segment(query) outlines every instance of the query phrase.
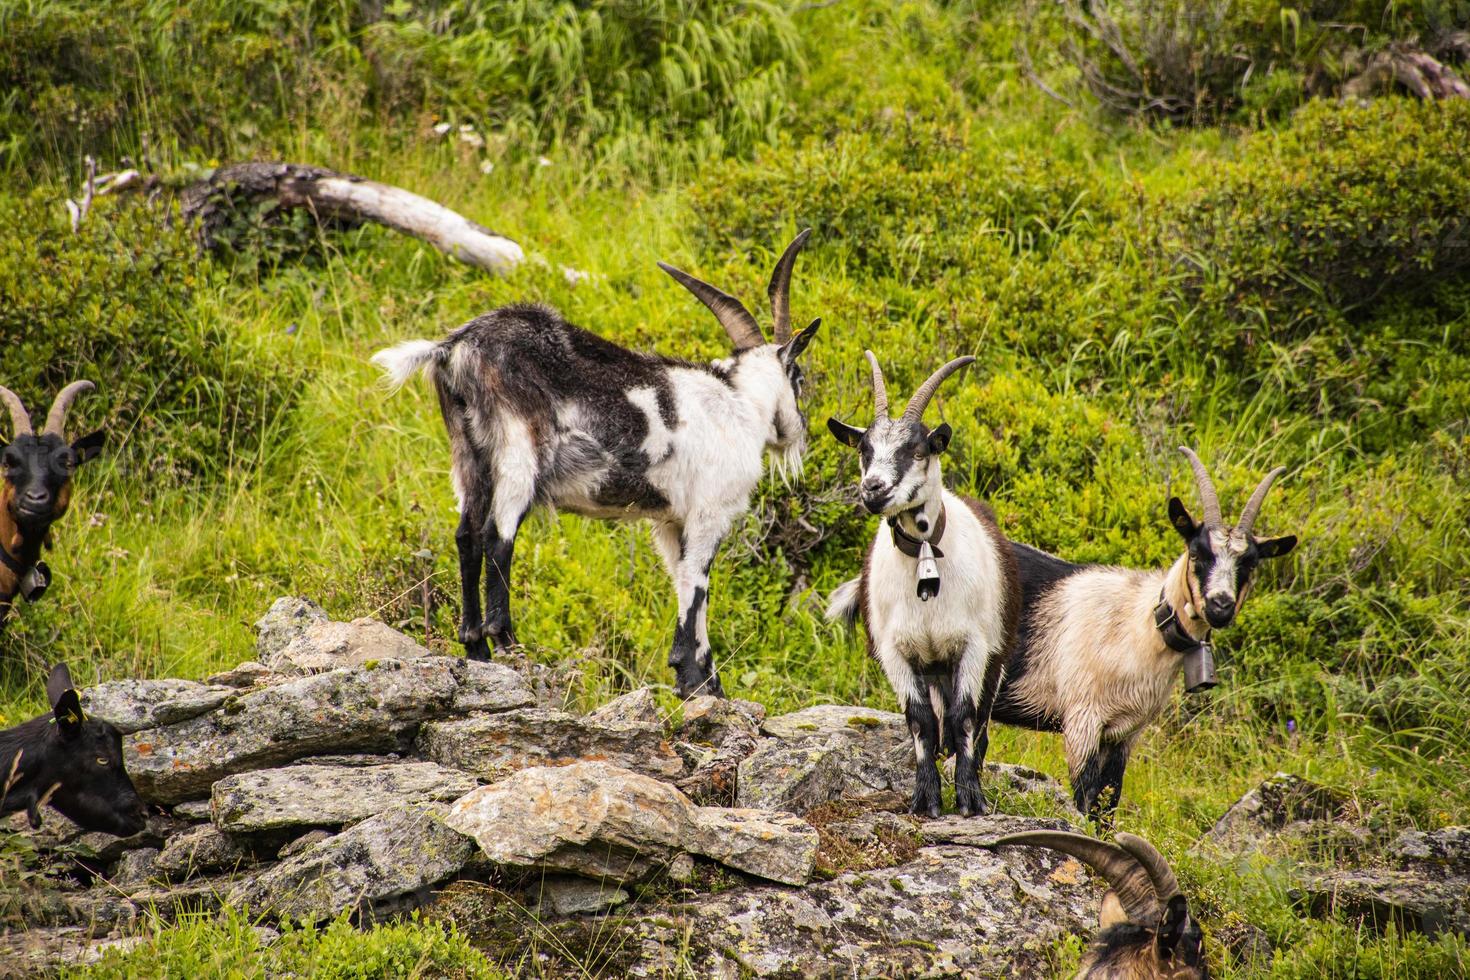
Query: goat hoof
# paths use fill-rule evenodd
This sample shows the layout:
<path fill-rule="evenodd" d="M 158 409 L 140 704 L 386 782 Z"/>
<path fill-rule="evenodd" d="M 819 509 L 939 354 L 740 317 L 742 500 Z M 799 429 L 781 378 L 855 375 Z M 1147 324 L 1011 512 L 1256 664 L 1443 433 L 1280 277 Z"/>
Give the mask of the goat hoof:
<path fill-rule="evenodd" d="M 466 659 L 476 661 L 491 661 L 492 657 L 489 647 L 483 638 L 477 638 L 465 644 Z"/>
<path fill-rule="evenodd" d="M 989 809 L 983 795 L 978 788 L 972 790 L 957 790 L 957 808 L 960 815 L 966 817 L 986 815 Z"/>

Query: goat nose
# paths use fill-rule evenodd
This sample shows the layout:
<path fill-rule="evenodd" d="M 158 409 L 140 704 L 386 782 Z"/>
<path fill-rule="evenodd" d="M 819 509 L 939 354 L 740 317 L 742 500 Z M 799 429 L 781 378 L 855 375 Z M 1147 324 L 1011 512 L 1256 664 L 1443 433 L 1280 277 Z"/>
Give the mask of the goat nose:
<path fill-rule="evenodd" d="M 1234 597 L 1226 596 L 1211 596 L 1206 599 L 1205 609 L 1206 617 L 1212 626 L 1219 627 L 1227 625 L 1233 617 L 1235 609 Z"/>
<path fill-rule="evenodd" d="M 44 490 L 28 490 L 22 496 L 22 500 L 27 504 L 36 507 L 43 507 L 49 504 L 50 500 L 50 494 Z"/>

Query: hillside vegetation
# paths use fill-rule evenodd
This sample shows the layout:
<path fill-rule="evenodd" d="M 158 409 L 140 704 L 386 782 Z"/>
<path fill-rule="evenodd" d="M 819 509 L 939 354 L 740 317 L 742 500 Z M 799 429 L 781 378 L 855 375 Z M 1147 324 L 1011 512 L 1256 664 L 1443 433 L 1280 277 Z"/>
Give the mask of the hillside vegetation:
<path fill-rule="evenodd" d="M 794 315 L 826 323 L 807 358 L 811 450 L 799 485 L 770 480 L 715 564 L 710 630 L 727 691 L 782 710 L 831 699 L 894 707 L 880 669 L 819 615 L 826 592 L 855 573 L 873 523 L 850 502 L 856 461 L 824 433 L 828 415 L 865 423 L 871 411 L 862 349 L 876 350 L 895 389 L 908 391 L 948 357 L 973 352 L 979 363 L 935 401 L 956 434 L 944 471 L 955 487 L 991 500 L 1011 537 L 1079 561 L 1162 566 L 1179 553 L 1164 507 L 1174 493 L 1199 510 L 1179 444 L 1194 446 L 1212 469 L 1230 514 L 1272 465 L 1290 467 L 1262 512 L 1261 533 L 1299 535 L 1301 547 L 1263 574 L 1237 626 L 1217 636 L 1223 685 L 1206 697 L 1179 699 L 1134 754 L 1117 823 L 1176 856 L 1210 931 L 1252 922 L 1275 942 L 1274 976 L 1443 977 L 1466 971 L 1470 945 L 1303 918 L 1271 875 L 1192 863 L 1186 849 L 1240 793 L 1281 769 L 1345 790 L 1373 823 L 1428 828 L 1470 821 L 1470 125 L 1470 100 L 1336 96 L 1373 53 L 1466 29 L 1463 4 L 1214 4 L 1217 21 L 1139 47 L 1158 58 L 1206 38 L 1194 64 L 1235 36 L 1261 67 L 1245 79 L 1200 76 L 1190 110 L 1162 116 L 1097 99 L 1097 60 L 1062 9 L 977 0 L 550 3 L 40 3 L 0 0 L 0 380 L 35 406 L 76 376 L 100 382 L 74 413 L 73 432 L 108 428 L 108 452 L 80 473 L 74 509 L 57 529 L 56 587 L 0 633 L 0 725 L 39 712 L 45 667 L 65 658 L 79 679 L 205 675 L 248 654 L 254 620 L 278 594 L 307 594 L 340 618 L 374 615 L 450 652 L 459 608 L 447 444 L 433 396 L 420 384 L 388 395 L 367 357 L 401 338 L 434 337 L 499 303 L 538 300 L 613 341 L 691 358 L 719 358 L 729 347 L 716 322 L 653 264 L 669 260 L 757 305 L 775 252 L 802 226 L 816 229 L 793 280 Z M 511 599 L 532 658 L 575 663 L 583 705 L 644 683 L 667 684 L 674 601 L 645 529 L 542 514 L 524 528 Z M 424 244 L 372 226 L 339 233 L 245 214 L 229 248 L 201 254 L 167 191 L 222 163 L 253 158 L 313 163 L 411 188 L 523 243 L 533 260 L 502 279 L 456 264 Z M 101 198 L 75 235 L 62 202 L 78 193 L 83 156 L 160 175 L 161 194 Z M 1058 738 L 1001 729 L 990 757 L 1065 775 Z M 1182 19 L 1178 1 L 1110 5 L 1121 16 Z M 250 946 L 254 935 L 234 924 L 207 941 Z M 164 936 L 159 963 L 195 940 Z M 422 938 L 442 958 L 460 947 Z"/>

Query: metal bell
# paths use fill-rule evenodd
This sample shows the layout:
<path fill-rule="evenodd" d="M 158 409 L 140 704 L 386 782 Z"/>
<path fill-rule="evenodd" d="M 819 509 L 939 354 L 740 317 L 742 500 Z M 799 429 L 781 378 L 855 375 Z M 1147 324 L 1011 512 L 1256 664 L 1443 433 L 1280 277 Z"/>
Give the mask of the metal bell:
<path fill-rule="evenodd" d="M 932 547 L 928 541 L 922 541 L 919 546 L 917 569 L 917 596 L 922 601 L 926 601 L 938 595 L 940 587 L 939 571 Z"/>
<path fill-rule="evenodd" d="M 19 591 L 23 598 L 28 602 L 35 602 L 43 596 L 51 584 L 51 576 L 49 568 L 45 562 L 39 562 L 27 572 L 21 579 Z"/>
<path fill-rule="evenodd" d="M 1202 643 L 1197 647 L 1184 655 L 1183 663 L 1184 673 L 1184 682 L 1186 693 L 1194 694 L 1210 689 L 1218 684 L 1212 649 L 1208 643 Z"/>

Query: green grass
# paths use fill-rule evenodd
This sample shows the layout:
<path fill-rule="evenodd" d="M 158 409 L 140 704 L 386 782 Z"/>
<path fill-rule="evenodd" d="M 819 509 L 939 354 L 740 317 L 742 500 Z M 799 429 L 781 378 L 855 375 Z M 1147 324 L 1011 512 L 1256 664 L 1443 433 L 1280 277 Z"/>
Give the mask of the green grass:
<path fill-rule="evenodd" d="M 722 357 L 728 346 L 714 320 L 652 264 L 672 260 L 759 306 L 773 253 L 806 222 L 819 228 L 793 279 L 794 314 L 826 321 L 808 356 L 812 451 L 795 491 L 770 480 L 716 562 L 710 628 L 727 690 L 781 711 L 830 700 L 893 708 L 893 696 L 859 644 L 819 620 L 820 599 L 853 573 L 872 525 L 845 502 L 856 465 L 823 431 L 826 415 L 864 419 L 870 404 L 860 351 L 871 345 L 905 391 L 947 356 L 973 351 L 981 363 L 937 400 L 957 434 L 944 471 L 956 486 L 989 497 L 1012 536 L 1077 560 L 1163 565 L 1178 553 L 1163 507 L 1171 492 L 1195 503 L 1178 444 L 1199 449 L 1233 509 L 1272 464 L 1291 466 L 1262 514 L 1263 531 L 1301 535 L 1298 552 L 1263 576 L 1238 626 L 1219 637 L 1224 686 L 1207 699 L 1180 701 L 1145 736 L 1130 767 L 1119 823 L 1179 858 L 1213 929 L 1249 920 L 1277 942 L 1276 976 L 1406 977 L 1463 971 L 1464 941 L 1384 937 L 1301 918 L 1268 868 L 1237 875 L 1182 855 L 1237 796 L 1280 769 L 1350 792 L 1386 826 L 1433 827 L 1470 820 L 1470 529 L 1470 349 L 1470 281 L 1461 256 L 1412 233 L 1460 209 L 1467 184 L 1452 134 L 1466 117 L 1396 101 L 1360 114 L 1321 105 L 1260 128 L 1147 129 L 1053 102 L 1020 77 L 1012 44 L 1021 27 L 1012 5 L 910 1 L 769 12 L 772 48 L 696 47 L 731 80 L 780 60 L 786 85 L 742 110 L 739 84 L 690 118 L 678 79 L 651 93 L 640 74 L 605 66 L 608 101 L 565 106 L 576 73 L 560 54 L 558 80 L 507 107 L 475 101 L 473 46 L 503 28 L 486 23 L 412 39 L 459 66 L 438 92 L 400 61 L 403 86 L 365 66 L 379 34 L 329 4 L 305 32 L 217 3 L 196 37 L 181 20 L 169 37 L 202 59 L 236 37 L 239 57 L 276 63 L 278 88 L 263 94 L 228 70 L 180 75 L 148 16 L 126 28 L 144 78 L 112 117 L 80 135 L 20 123 L 14 100 L 0 114 L 1 219 L 0 380 L 31 401 L 89 370 L 102 390 L 78 408 L 78 426 L 108 425 L 109 453 L 82 472 L 51 563 L 58 580 L 42 604 L 23 608 L 0 640 L 0 725 L 39 712 L 46 666 L 64 657 L 80 679 L 204 675 L 253 656 L 252 623 L 278 594 L 307 594 L 339 618 L 373 614 L 450 653 L 458 606 L 446 441 L 432 396 L 418 383 L 389 396 L 367 357 L 403 337 L 433 337 L 502 302 L 537 299 L 617 342 L 693 358 Z M 57 203 L 74 191 L 80 149 L 115 167 L 149 132 L 154 163 L 174 178 L 217 159 L 290 158 L 383 179 L 431 197 L 523 242 L 534 260 L 503 279 L 458 266 L 427 246 L 376 228 L 283 241 L 303 261 L 196 256 L 185 236 L 133 202 L 101 203 L 74 238 Z M 580 707 L 641 684 L 667 685 L 674 600 L 644 529 L 541 514 L 523 529 L 511 601 L 535 658 L 577 663 Z M 990 757 L 1065 775 L 1058 738 L 999 729 Z M 267 962 L 238 922 L 161 932 L 134 975 L 200 930 L 234 929 L 244 963 Z M 54 66 L 19 97 L 86 102 L 96 92 Z M 481 148 L 432 136 L 436 117 L 504 135 Z M 1368 229 L 1333 241 L 1335 266 L 1293 228 Z M 1071 77 L 1031 39 L 1032 54 L 1055 87 Z M 40 55 L 0 43 L 0 74 Z M 30 15 L 28 4 L 0 3 L 0 32 Z M 283 96 L 309 77 L 313 112 Z M 730 118 L 738 139 L 714 139 L 708 121 Z M 1201 201 L 1230 218 L 1223 226 L 1196 220 Z M 1390 288 L 1365 300 L 1361 286 L 1381 274 Z M 572 287 L 560 265 L 593 274 Z M 1317 140 L 1335 151 L 1315 170 Z"/>

